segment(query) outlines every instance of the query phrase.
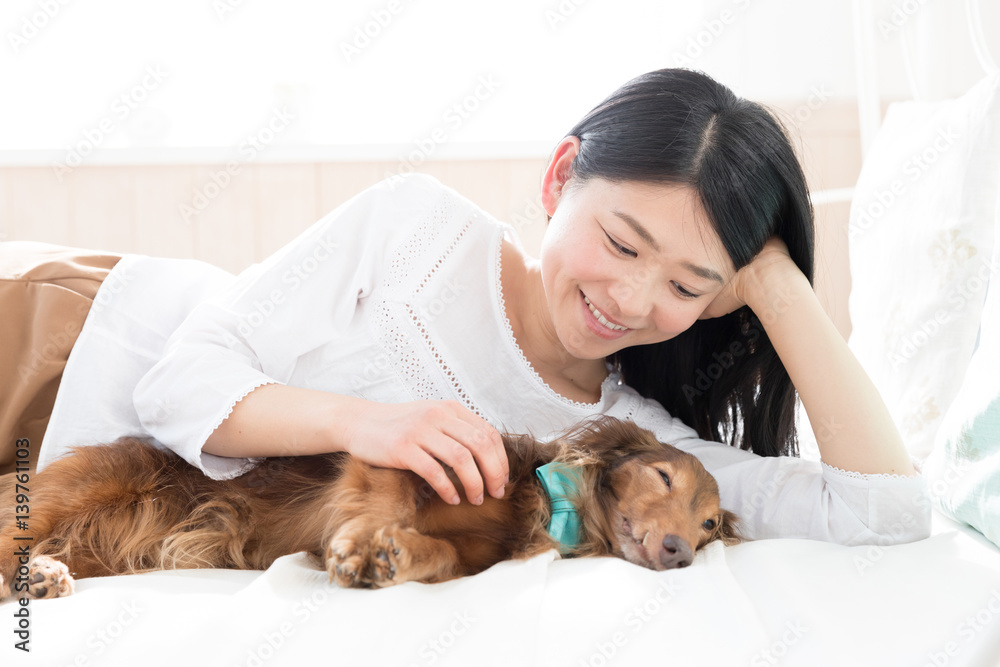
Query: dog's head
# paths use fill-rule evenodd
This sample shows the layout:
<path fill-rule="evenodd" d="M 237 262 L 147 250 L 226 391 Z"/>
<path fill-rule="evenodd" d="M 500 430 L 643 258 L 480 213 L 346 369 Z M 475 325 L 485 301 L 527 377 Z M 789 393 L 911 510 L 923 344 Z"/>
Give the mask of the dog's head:
<path fill-rule="evenodd" d="M 586 423 L 568 434 L 562 441 L 563 451 L 559 458 L 578 469 L 582 475 L 581 494 L 576 498 L 588 535 L 605 543 L 583 548 L 592 553 L 607 551 L 634 563 L 657 571 L 691 565 L 695 551 L 718 538 L 729 544 L 739 542 L 736 515 L 720 508 L 717 482 L 694 456 L 657 440 L 651 432 L 626 421 L 603 417 Z"/>

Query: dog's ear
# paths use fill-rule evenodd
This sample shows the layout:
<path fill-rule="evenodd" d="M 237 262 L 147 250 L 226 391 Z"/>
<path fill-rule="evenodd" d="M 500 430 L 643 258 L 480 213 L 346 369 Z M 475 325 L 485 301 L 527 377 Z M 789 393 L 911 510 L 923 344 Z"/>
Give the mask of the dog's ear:
<path fill-rule="evenodd" d="M 744 539 L 740 532 L 739 527 L 740 521 L 736 514 L 727 510 L 720 510 L 719 524 L 718 529 L 717 536 L 725 545 L 729 546 L 741 543 Z"/>

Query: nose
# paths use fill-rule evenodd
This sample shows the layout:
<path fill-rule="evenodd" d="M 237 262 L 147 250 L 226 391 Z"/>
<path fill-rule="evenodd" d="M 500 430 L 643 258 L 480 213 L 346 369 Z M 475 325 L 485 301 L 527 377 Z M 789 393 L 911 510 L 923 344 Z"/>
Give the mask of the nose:
<path fill-rule="evenodd" d="M 685 540 L 676 535 L 666 535 L 663 540 L 663 548 L 660 553 L 660 561 L 665 569 L 683 568 L 689 566 L 693 560 L 693 554 L 691 548 Z"/>
<path fill-rule="evenodd" d="M 633 319 L 647 317 L 652 310 L 655 297 L 655 288 L 645 270 L 639 269 L 625 274 L 609 291 L 623 318 Z"/>

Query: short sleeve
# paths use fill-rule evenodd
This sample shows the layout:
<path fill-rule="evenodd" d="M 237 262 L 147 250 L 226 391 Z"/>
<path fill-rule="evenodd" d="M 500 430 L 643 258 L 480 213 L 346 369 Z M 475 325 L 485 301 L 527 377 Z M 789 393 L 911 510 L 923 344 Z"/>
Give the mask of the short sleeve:
<path fill-rule="evenodd" d="M 793 457 L 764 457 L 723 444 L 699 439 L 694 430 L 671 416 L 655 401 L 645 400 L 636 415 L 636 423 L 655 432 L 658 439 L 696 456 L 718 483 L 722 507 L 733 512 L 740 518 L 743 535 L 749 539 L 785 537 L 822 540 L 847 545 L 904 543 L 926 538 L 930 533 L 931 507 L 926 480 L 921 475 L 909 476 L 847 472 L 822 463 Z"/>
<path fill-rule="evenodd" d="M 358 303 L 370 295 L 384 269 L 386 258 L 422 215 L 444 195 L 444 186 L 430 176 L 411 175 L 376 184 L 344 203 L 264 261 L 245 269 L 225 292 L 198 305 L 168 340 L 163 358 L 140 380 L 133 394 L 133 404 L 145 431 L 213 478 L 230 478 L 243 473 L 255 463 L 251 460 L 213 456 L 201 451 L 205 442 L 241 399 L 261 385 L 287 382 L 301 356 L 344 335 L 353 322 Z"/>

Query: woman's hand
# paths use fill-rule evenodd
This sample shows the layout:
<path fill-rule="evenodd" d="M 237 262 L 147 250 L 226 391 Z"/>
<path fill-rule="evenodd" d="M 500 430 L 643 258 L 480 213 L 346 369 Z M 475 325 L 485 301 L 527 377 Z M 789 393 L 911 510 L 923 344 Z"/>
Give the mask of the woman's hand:
<path fill-rule="evenodd" d="M 347 450 L 350 454 L 374 466 L 411 470 L 422 477 L 447 502 L 457 505 L 460 501 L 457 491 L 444 470 L 443 463 L 453 468 L 461 481 L 470 503 L 482 504 L 485 482 L 492 496 L 499 498 L 503 496 L 509 473 L 508 462 L 502 439 L 498 431 L 481 418 L 456 401 L 423 401 L 389 404 L 366 401 L 346 428 Z"/>
<path fill-rule="evenodd" d="M 765 304 L 774 303 L 774 291 L 781 283 L 782 274 L 801 272 L 790 257 L 786 244 L 780 237 L 774 236 L 769 239 L 759 254 L 746 266 L 739 270 L 734 278 L 723 289 L 708 306 L 699 319 L 708 319 L 722 316 L 732 312 L 745 305 L 749 305 L 760 316 L 759 309 Z"/>
<path fill-rule="evenodd" d="M 876 388 L 824 310 L 807 278 L 791 259 L 784 242 L 775 236 L 768 241 L 763 249 L 706 308 L 702 318 L 718 317 L 747 304 L 760 320 L 793 385 L 814 428 L 822 461 L 833 467 L 865 474 L 915 475 L 915 471 L 892 417 Z"/>

